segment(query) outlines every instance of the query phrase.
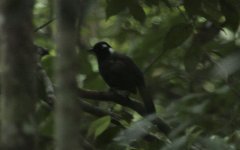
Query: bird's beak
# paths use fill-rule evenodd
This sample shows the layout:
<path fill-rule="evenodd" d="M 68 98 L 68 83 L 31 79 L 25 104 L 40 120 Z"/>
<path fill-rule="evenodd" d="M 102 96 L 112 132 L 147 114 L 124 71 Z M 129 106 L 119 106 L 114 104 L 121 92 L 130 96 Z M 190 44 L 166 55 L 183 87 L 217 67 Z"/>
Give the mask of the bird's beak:
<path fill-rule="evenodd" d="M 92 48 L 88 50 L 89 53 L 93 53 L 94 52 L 93 48 Z"/>

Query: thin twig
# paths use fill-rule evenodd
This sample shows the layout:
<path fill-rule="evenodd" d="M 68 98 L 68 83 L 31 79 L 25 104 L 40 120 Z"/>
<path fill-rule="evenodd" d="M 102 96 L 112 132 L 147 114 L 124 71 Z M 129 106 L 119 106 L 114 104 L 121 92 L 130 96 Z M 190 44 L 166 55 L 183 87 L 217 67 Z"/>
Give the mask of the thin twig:
<path fill-rule="evenodd" d="M 36 32 L 45 27 L 54 21 L 56 18 L 53 18 L 51 19 L 45 23 L 35 29 L 34 28 L 34 32 Z"/>
<path fill-rule="evenodd" d="M 159 60 L 165 52 L 164 49 L 160 54 L 155 57 L 148 65 L 148 66 L 145 67 L 145 69 L 143 69 L 143 72 L 144 74 L 149 71 L 150 68 L 156 63 L 158 62 L 156 61 L 160 61 Z"/>

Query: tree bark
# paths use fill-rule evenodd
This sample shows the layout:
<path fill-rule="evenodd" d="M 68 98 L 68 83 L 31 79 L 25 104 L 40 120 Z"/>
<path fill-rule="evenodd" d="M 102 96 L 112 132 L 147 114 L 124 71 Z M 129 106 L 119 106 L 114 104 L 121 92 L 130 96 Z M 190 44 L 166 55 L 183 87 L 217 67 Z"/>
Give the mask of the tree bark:
<path fill-rule="evenodd" d="M 35 150 L 35 129 L 33 115 L 35 110 L 36 96 L 36 77 L 37 61 L 36 52 L 33 46 L 32 35 L 33 31 L 32 20 L 32 16 L 33 0 L 2 0 L 0 4 L 1 44 L 1 60 L 2 72 L 1 79 L 2 85 L 1 94 L 1 141 L 2 149 L 11 150 Z"/>
<path fill-rule="evenodd" d="M 55 130 L 56 148 L 58 150 L 79 150 L 83 149 L 82 144 L 83 140 L 81 139 L 80 130 L 80 117 L 81 111 L 78 104 L 77 97 L 77 85 L 76 80 L 77 70 L 81 69 L 77 66 L 77 55 L 75 47 L 76 43 L 76 35 L 77 33 L 76 28 L 76 24 L 78 15 L 77 8 L 79 7 L 78 0 L 73 0 L 69 1 L 63 0 L 56 0 L 57 27 L 57 36 L 56 34 L 57 42 L 57 60 L 56 65 L 57 69 L 56 72 L 57 86 L 56 93 L 57 91 L 56 109 L 55 122 L 56 126 Z"/>

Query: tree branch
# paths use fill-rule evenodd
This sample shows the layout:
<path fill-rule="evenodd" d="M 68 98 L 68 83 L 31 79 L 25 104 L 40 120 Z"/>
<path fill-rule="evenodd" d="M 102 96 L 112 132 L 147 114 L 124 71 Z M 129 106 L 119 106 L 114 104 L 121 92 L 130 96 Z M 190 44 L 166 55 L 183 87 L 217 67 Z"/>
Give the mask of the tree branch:
<path fill-rule="evenodd" d="M 121 119 L 123 119 L 122 117 L 114 113 L 100 109 L 100 108 L 93 106 L 90 104 L 84 101 L 80 100 L 79 99 L 79 104 L 80 106 L 84 111 L 89 113 L 95 116 L 101 117 L 106 116 L 107 116 L 107 115 L 111 117 L 111 122 L 116 125 L 120 127 L 124 128 L 122 124 L 118 121 Z"/>
<path fill-rule="evenodd" d="M 43 69 L 41 64 L 39 62 L 38 65 L 38 72 L 40 76 L 41 80 L 43 83 L 46 95 L 46 99 L 43 100 L 51 107 L 53 107 L 54 103 L 56 100 L 56 98 L 54 88 L 52 83 L 45 70 Z"/>
<path fill-rule="evenodd" d="M 130 99 L 131 98 L 121 96 L 121 95 L 116 94 L 112 92 L 106 92 L 92 91 L 80 89 L 79 91 L 79 95 L 80 97 L 95 100 L 106 101 L 110 101 L 115 102 L 122 105 L 130 108 L 136 111 L 143 116 L 147 115 L 147 113 L 141 104 L 137 102 Z M 167 134 L 171 131 L 171 129 L 161 118 L 157 117 L 151 122 L 154 124 L 164 133 Z"/>
<path fill-rule="evenodd" d="M 101 101 L 114 102 L 120 104 L 120 105 L 128 107 L 134 110 L 140 114 L 145 116 L 146 112 L 142 104 L 131 99 L 115 93 L 113 92 L 109 92 L 97 91 L 89 90 L 79 89 L 79 97 L 80 97 L 88 99 Z"/>
<path fill-rule="evenodd" d="M 54 104 L 56 100 L 55 92 L 54 87 L 51 81 L 46 72 L 42 67 L 40 63 L 38 65 L 38 73 L 40 76 L 42 82 L 43 82 L 46 95 L 46 99 L 43 100 L 49 105 L 49 107 L 53 109 L 54 108 Z M 86 112 L 96 116 L 100 117 L 108 115 L 111 117 L 111 122 L 116 125 L 122 127 L 122 125 L 118 120 L 122 119 L 120 118 L 122 117 L 114 113 L 103 110 L 93 106 L 88 103 L 81 100 L 79 100 L 79 107 L 80 107 Z"/>

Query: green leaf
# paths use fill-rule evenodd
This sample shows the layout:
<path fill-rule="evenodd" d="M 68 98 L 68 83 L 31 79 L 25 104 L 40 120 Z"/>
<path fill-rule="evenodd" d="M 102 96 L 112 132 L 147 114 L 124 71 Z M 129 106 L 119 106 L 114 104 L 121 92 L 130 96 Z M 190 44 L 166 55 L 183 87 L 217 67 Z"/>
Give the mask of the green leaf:
<path fill-rule="evenodd" d="M 54 75 L 54 70 L 53 66 L 55 65 L 53 65 L 56 60 L 56 57 L 51 55 L 47 55 L 49 56 L 45 56 L 42 60 L 42 63 L 43 67 L 46 71 L 50 78 L 52 78 Z"/>
<path fill-rule="evenodd" d="M 218 0 L 202 0 L 202 9 L 205 14 L 202 15 L 205 17 L 209 20 L 217 24 L 220 24 L 217 22 L 219 22 L 222 16 L 222 14 L 220 10 L 220 6 L 219 8 L 220 5 Z"/>
<path fill-rule="evenodd" d="M 168 8 L 172 9 L 172 7 L 171 3 L 167 0 L 162 0 L 162 1 Z"/>
<path fill-rule="evenodd" d="M 219 0 L 200 0 L 196 1 L 190 0 L 184 0 L 184 6 L 188 15 L 191 17 L 195 16 L 199 16 L 203 17 L 217 25 L 219 25 L 221 23 L 222 13 L 220 9 L 220 5 Z"/>
<path fill-rule="evenodd" d="M 95 138 L 96 138 L 104 132 L 109 126 L 111 122 L 111 117 L 109 116 L 105 116 L 103 117 L 98 119 L 93 122 L 90 127 L 88 131 L 88 136 L 93 135 L 94 137 Z"/>
<path fill-rule="evenodd" d="M 221 137 L 217 136 L 212 136 L 209 138 L 203 138 L 201 142 L 201 144 L 205 146 L 206 147 L 208 148 L 205 150 L 237 150 L 234 147 L 227 143 L 225 139 Z"/>
<path fill-rule="evenodd" d="M 39 126 L 39 131 L 41 134 L 42 135 L 47 137 L 51 137 L 53 136 L 54 128 L 54 119 L 52 114 L 49 116 L 42 122 L 41 123 Z"/>
<path fill-rule="evenodd" d="M 129 1 L 125 0 L 107 0 L 106 15 L 106 17 L 107 19 L 111 17 L 112 16 L 116 15 L 127 8 L 127 2 Z"/>
<path fill-rule="evenodd" d="M 171 27 L 166 36 L 164 40 L 163 46 L 164 48 L 164 50 L 172 49 L 177 47 L 181 45 L 184 41 L 186 41 L 187 37 L 188 39 L 189 37 L 192 33 L 193 29 L 191 25 L 183 23 L 179 23 L 181 24 L 173 25 L 175 26 Z"/>
<path fill-rule="evenodd" d="M 142 7 L 137 3 L 130 3 L 129 8 L 131 14 L 134 18 L 135 19 L 141 23 L 143 23 L 145 20 L 146 19 L 146 15 Z"/>
<path fill-rule="evenodd" d="M 195 71 L 199 62 L 201 57 L 202 57 L 202 50 L 200 48 L 192 47 L 190 48 L 186 51 L 186 53 L 184 59 L 184 65 L 187 72 L 192 73 Z"/>
<path fill-rule="evenodd" d="M 202 1 L 203 0 L 184 0 L 184 3 L 183 3 L 186 10 L 189 16 L 196 15 L 198 15 L 202 13 L 201 7 Z"/>
<path fill-rule="evenodd" d="M 234 31 L 236 31 L 237 30 L 240 23 L 240 17 L 238 11 L 231 2 L 224 0 L 220 0 L 221 8 L 222 12 L 224 15 L 226 19 L 226 24 L 229 25 L 230 28 Z"/>
<path fill-rule="evenodd" d="M 162 150 L 179 150 L 188 149 L 186 148 L 187 146 L 186 145 L 188 141 L 187 136 L 182 136 L 178 138 L 171 142 L 173 143 L 169 144 L 165 144 L 167 145 L 163 147 Z"/>

